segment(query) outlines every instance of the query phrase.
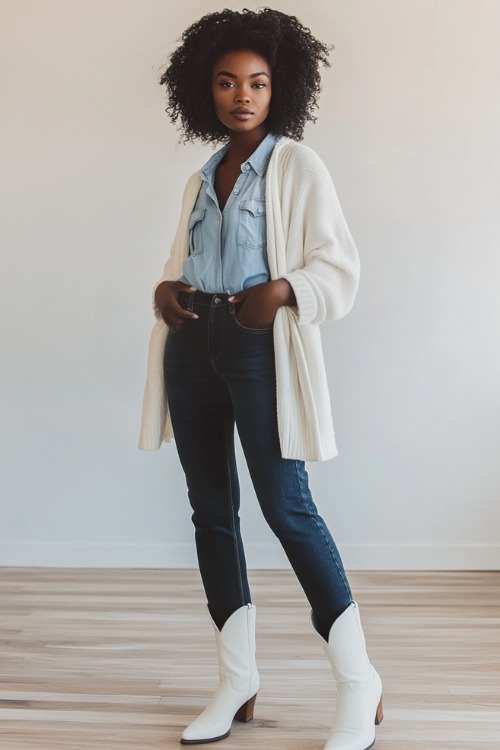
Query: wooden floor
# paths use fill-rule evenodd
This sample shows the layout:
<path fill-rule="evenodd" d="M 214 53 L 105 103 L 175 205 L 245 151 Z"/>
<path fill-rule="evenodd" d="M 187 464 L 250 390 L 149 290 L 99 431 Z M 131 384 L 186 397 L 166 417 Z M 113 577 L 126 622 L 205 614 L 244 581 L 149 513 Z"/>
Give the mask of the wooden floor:
<path fill-rule="evenodd" d="M 197 571 L 11 569 L 0 570 L 0 747 L 4 750 L 142 750 L 179 748 L 180 732 L 200 711 L 217 682 L 213 639 Z M 377 730 L 376 750 L 470 750 L 500 747 L 500 572 L 355 573 L 350 574 L 351 587 L 359 605 L 371 659 L 384 681 L 384 721 Z M 252 723 L 234 723 L 230 737 L 218 745 L 223 750 L 322 750 L 332 719 L 335 697 L 332 675 L 316 636 L 309 629 L 307 603 L 292 574 L 286 571 L 253 571 L 250 577 L 258 618 L 258 660 L 262 683 Z"/>

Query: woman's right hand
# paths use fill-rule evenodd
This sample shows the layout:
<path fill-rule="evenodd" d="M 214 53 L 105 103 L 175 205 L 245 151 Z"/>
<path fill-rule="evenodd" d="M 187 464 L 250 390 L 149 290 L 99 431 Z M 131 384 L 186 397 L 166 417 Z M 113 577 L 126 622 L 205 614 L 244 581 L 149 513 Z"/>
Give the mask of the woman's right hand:
<path fill-rule="evenodd" d="M 170 329 L 177 327 L 185 319 L 198 319 L 196 314 L 185 309 L 179 304 L 178 298 L 181 293 L 191 293 L 197 291 L 194 287 L 180 281 L 164 281 L 156 288 L 154 298 L 156 307 L 160 313 L 163 320 Z"/>

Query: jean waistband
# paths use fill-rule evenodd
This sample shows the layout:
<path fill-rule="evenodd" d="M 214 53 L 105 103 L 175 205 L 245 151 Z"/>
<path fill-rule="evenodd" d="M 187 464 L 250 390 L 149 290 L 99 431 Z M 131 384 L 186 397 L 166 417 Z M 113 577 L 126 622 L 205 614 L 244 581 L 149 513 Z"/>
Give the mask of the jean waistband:
<path fill-rule="evenodd" d="M 194 292 L 182 292 L 180 295 L 180 299 L 187 301 L 191 300 L 194 303 L 211 306 L 212 302 L 218 304 L 223 303 L 227 303 L 230 296 L 232 295 L 224 292 L 218 293 L 208 293 L 200 291 Z"/>

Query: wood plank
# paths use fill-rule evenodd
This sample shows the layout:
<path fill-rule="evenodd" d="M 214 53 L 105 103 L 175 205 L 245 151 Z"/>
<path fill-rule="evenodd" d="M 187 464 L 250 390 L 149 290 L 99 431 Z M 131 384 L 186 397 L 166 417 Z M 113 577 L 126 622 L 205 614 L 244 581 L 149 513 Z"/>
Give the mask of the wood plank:
<path fill-rule="evenodd" d="M 3 750 L 82 750 L 178 748 L 181 730 L 199 713 L 217 683 L 214 643 L 198 572 L 190 570 L 92 570 L 0 568 L 0 745 Z M 384 682 L 384 720 L 377 731 L 376 750 L 473 750 L 500 746 L 500 572 L 355 572 L 348 576 L 360 610 L 370 655 Z M 290 571 L 251 571 L 250 576 L 254 602 L 258 609 L 258 659 L 262 682 L 252 723 L 233 725 L 231 735 L 219 746 L 225 750 L 252 748 L 262 750 L 321 750 L 331 725 L 335 701 L 334 681 L 318 640 L 309 628 L 307 601 Z"/>

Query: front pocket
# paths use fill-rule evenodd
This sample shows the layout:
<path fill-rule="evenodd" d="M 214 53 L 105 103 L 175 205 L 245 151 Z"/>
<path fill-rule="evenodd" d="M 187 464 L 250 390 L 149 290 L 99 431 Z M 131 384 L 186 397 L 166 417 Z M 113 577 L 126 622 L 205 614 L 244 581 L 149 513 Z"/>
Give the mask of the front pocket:
<path fill-rule="evenodd" d="M 260 334 L 271 333 L 273 330 L 273 326 L 266 328 L 250 328 L 245 326 L 240 323 L 237 317 L 237 306 L 233 303 L 229 303 L 230 307 L 230 311 L 231 317 L 236 327 L 245 332 L 255 334 Z"/>
<path fill-rule="evenodd" d="M 188 224 L 189 234 L 189 255 L 192 256 L 199 254 L 203 249 L 203 224 L 205 217 L 206 209 L 196 209 L 191 213 Z"/>
<path fill-rule="evenodd" d="M 244 248 L 253 249 L 262 249 L 266 244 L 266 215 L 265 200 L 252 199 L 246 200 L 240 202 L 238 236 L 238 244 Z"/>
<path fill-rule="evenodd" d="M 193 312 L 194 300 L 194 293 L 182 292 L 178 296 L 178 301 L 181 307 L 189 312 Z M 188 318 L 184 318 L 173 328 L 169 328 L 169 333 L 172 334 L 176 333 L 183 328 L 190 319 Z"/>

